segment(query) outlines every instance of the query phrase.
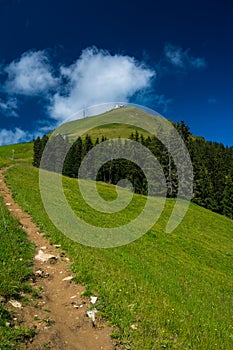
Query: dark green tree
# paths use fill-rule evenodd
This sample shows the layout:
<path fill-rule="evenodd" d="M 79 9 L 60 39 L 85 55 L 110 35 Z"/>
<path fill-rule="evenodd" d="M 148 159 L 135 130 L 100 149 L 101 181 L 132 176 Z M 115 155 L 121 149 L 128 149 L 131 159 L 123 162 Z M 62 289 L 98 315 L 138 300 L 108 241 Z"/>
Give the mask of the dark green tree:
<path fill-rule="evenodd" d="M 73 143 L 68 152 L 66 157 L 63 169 L 63 174 L 67 176 L 77 178 L 79 169 L 83 156 L 83 143 L 81 137 L 77 137 L 79 138 Z"/>
<path fill-rule="evenodd" d="M 32 161 L 33 166 L 34 166 L 38 168 L 40 166 L 41 156 L 41 152 L 42 146 L 40 136 L 39 138 L 38 136 L 34 142 L 33 149 L 33 163 Z"/>
<path fill-rule="evenodd" d="M 229 174 L 226 178 L 225 184 L 225 188 L 223 194 L 222 206 L 223 210 L 223 214 L 232 219 L 233 219 L 233 179 L 231 174 Z"/>

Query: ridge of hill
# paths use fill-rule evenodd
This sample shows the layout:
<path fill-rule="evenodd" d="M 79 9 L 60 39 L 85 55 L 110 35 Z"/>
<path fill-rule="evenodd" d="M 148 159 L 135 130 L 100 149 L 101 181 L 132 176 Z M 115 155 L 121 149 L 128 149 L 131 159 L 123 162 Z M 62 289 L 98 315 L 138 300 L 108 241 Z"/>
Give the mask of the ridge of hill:
<path fill-rule="evenodd" d="M 143 129 L 155 115 L 150 115 L 144 111 L 135 107 L 129 106 L 124 106 L 126 107 L 114 109 L 95 116 L 92 116 L 72 121 L 63 124 L 56 129 L 56 133 L 66 135 L 72 140 L 83 134 L 88 134 L 94 138 L 98 137 L 105 136 L 110 139 L 113 138 L 123 137 L 128 138 L 131 133 L 135 131 L 136 128 L 131 126 L 138 122 L 139 117 L 145 120 L 141 123 L 141 127 L 137 127 L 137 130 L 147 136 L 150 134 Z M 131 125 L 125 123 L 125 119 L 130 119 Z"/>

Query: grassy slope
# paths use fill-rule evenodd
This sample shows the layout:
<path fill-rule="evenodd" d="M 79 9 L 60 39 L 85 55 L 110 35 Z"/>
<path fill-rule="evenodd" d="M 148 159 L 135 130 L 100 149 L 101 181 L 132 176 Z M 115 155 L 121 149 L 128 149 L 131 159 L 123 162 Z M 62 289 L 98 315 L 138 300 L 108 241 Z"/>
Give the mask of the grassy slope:
<path fill-rule="evenodd" d="M 33 150 L 32 143 L 23 143 L 21 144 L 13 145 L 1 146 L 0 149 L 0 166 L 1 168 L 7 166 L 14 165 L 18 160 L 26 162 L 30 160 L 31 163 L 31 158 L 33 154 Z M 14 160 L 12 160 L 12 152 L 14 149 Z"/>
<path fill-rule="evenodd" d="M 121 109 L 112 110 L 99 115 L 78 120 L 69 122 L 64 124 L 57 129 L 56 132 L 69 135 L 71 139 L 75 139 L 79 136 L 87 133 L 94 138 L 99 137 L 99 139 L 103 135 L 110 139 L 119 137 L 128 138 L 131 133 L 138 129 L 139 134 L 143 133 L 145 137 L 150 134 L 144 130 L 145 125 L 141 124 L 141 127 L 133 127 L 130 124 L 126 125 L 125 121 L 130 115 L 130 121 L 133 123 L 139 119 L 144 120 L 140 118 L 142 117 L 150 116 L 141 110 L 134 107 L 125 107 Z M 111 125 L 107 122 L 112 119 Z M 116 123 L 115 121 L 119 121 Z"/>
<path fill-rule="evenodd" d="M 32 245 L 28 241 L 25 232 L 21 229 L 17 220 L 13 219 L 0 197 L 0 283 L 0 295 L 3 299 L 8 300 L 12 297 L 15 298 L 19 298 L 21 292 L 29 291 L 30 287 L 27 281 L 31 273 L 30 264 L 31 266 L 34 249 Z M 26 337 L 32 337 L 34 332 L 34 331 L 20 327 L 10 327 L 6 326 L 6 323 L 12 323 L 12 314 L 4 309 L 4 303 L 0 305 L 0 349 L 16 349 L 20 341 L 24 341 Z M 32 144 L 23 144 L 17 145 L 0 147 L 0 167 L 7 166 L 15 163 L 19 159 L 28 159 L 32 153 Z M 15 149 L 15 161 L 11 160 L 12 149 Z"/>
<path fill-rule="evenodd" d="M 21 206 L 32 215 L 34 219 L 54 242 L 61 243 L 73 261 L 73 269 L 77 274 L 77 280 L 83 283 L 94 293 L 98 293 L 100 299 L 97 307 L 108 319 L 119 327 L 120 341 L 125 344 L 125 349 L 149 350 L 154 349 L 198 349 L 202 350 L 217 349 L 231 349 L 233 345 L 231 319 L 232 264 L 233 251 L 232 246 L 233 221 L 192 204 L 182 224 L 171 234 L 164 234 L 164 228 L 174 202 L 168 201 L 164 212 L 161 218 L 154 228 L 140 239 L 126 246 L 112 249 L 94 249 L 77 244 L 62 235 L 52 224 L 43 209 L 38 188 L 38 170 L 24 164 L 16 166 L 8 171 L 7 181 L 13 191 L 15 197 Z M 65 193 L 73 208 L 77 214 L 87 219 L 91 223 L 100 223 L 104 221 L 103 215 L 95 215 L 83 202 L 78 192 L 75 180 L 64 178 Z M 98 188 L 105 198 L 112 199 L 115 195 L 115 187 L 101 183 Z M 145 201 L 144 197 L 135 196 L 134 216 Z M 112 222 L 120 225 L 121 218 L 116 215 Z M 131 324 L 137 325 L 137 330 L 131 330 Z M 124 219 L 127 215 L 127 209 L 124 213 Z"/>
<path fill-rule="evenodd" d="M 16 299 L 20 299 L 21 292 L 27 292 L 31 290 L 30 286 L 27 281 L 31 274 L 31 270 L 30 266 L 32 262 L 32 258 L 34 249 L 32 245 L 28 242 L 25 232 L 20 227 L 18 221 L 14 220 L 0 198 L 1 211 L 0 222 L 0 231 L 1 235 L 0 242 L 0 296 L 7 301 L 12 297 Z M 11 327 L 5 325 L 9 322 L 9 323 L 13 324 L 12 319 L 13 315 L 4 308 L 4 304 L 0 303 L 0 349 L 16 349 L 20 342 L 24 342 L 25 338 L 30 338 L 34 335 L 34 330 L 25 328 L 21 326 Z M 3 222 L 2 213 L 5 217 Z"/>
<path fill-rule="evenodd" d="M 225 218 L 192 204 L 183 222 L 173 233 L 168 235 L 164 233 L 164 228 L 174 203 L 172 200 L 168 201 L 164 213 L 155 227 L 139 240 L 129 245 L 113 249 L 95 249 L 79 245 L 66 238 L 52 225 L 43 208 L 38 189 L 38 171 L 30 166 L 32 148 L 30 144 L 0 147 L 0 165 L 7 165 L 11 163 L 11 149 L 16 148 L 15 158 L 23 159 L 15 168 L 9 169 L 7 180 L 13 191 L 16 199 L 55 243 L 61 243 L 73 260 L 73 269 L 77 274 L 77 280 L 83 283 L 94 293 L 98 293 L 100 297 L 97 307 L 115 324 L 119 327 L 119 340 L 125 344 L 125 349 L 201 349 L 231 349 L 233 345 L 231 318 L 232 263 L 233 252 L 232 245 L 233 222 Z M 76 180 L 65 178 L 64 183 L 66 195 L 73 209 L 90 223 L 105 224 L 109 221 L 109 216 L 97 215 L 85 205 L 77 191 Z M 126 128 L 119 124 L 116 130 L 108 125 L 98 127 L 89 134 L 96 136 L 105 135 L 109 138 L 118 136 L 127 137 L 134 129 Z M 90 117 L 81 121 L 68 123 L 61 127 L 60 132 L 72 134 L 76 136 L 89 128 L 93 124 Z M 111 224 L 119 224 L 128 216 L 136 215 L 144 203 L 145 197 L 135 196 L 134 204 L 123 213 L 123 218 L 118 215 L 112 216 Z M 115 197 L 115 187 L 100 183 L 99 189 L 104 198 L 111 200 Z M 94 117 L 102 124 L 105 119 L 104 115 Z M 129 329 L 132 324 L 137 325 L 137 331 Z M 126 108 L 120 111 L 123 119 Z M 133 118 L 137 110 L 131 109 Z M 78 122 L 80 130 L 76 133 Z M 119 111 L 112 111 L 113 115 Z M 12 163 L 19 163 L 17 160 Z"/>

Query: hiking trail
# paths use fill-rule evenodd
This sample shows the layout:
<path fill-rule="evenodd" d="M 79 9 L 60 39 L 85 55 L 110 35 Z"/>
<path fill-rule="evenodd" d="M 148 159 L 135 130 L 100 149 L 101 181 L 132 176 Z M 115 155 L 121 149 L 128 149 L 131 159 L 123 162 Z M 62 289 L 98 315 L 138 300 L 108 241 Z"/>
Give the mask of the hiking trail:
<path fill-rule="evenodd" d="M 31 280 L 31 284 L 34 289 L 40 290 L 41 298 L 33 298 L 28 304 L 21 307 L 17 307 L 9 306 L 14 312 L 15 317 L 20 324 L 27 327 L 34 327 L 36 331 L 36 336 L 24 345 L 21 349 L 38 350 L 50 349 L 57 350 L 112 350 L 116 349 L 110 336 L 113 329 L 107 326 L 106 321 L 101 320 L 97 312 L 94 326 L 91 320 L 86 314 L 92 304 L 90 298 L 82 295 L 85 290 L 83 286 L 72 281 L 73 274 L 71 272 L 69 259 L 64 251 L 58 246 L 50 244 L 48 239 L 44 236 L 39 227 L 34 224 L 30 215 L 24 212 L 17 203 L 13 200 L 11 191 L 7 186 L 4 179 L 4 173 L 7 169 L 0 169 L 0 194 L 13 216 L 19 220 L 23 229 L 27 232 L 28 238 L 35 246 L 35 252 L 33 270 L 33 277 Z M 48 261 L 36 260 L 44 258 Z M 50 258 L 47 254 L 51 254 Z"/>

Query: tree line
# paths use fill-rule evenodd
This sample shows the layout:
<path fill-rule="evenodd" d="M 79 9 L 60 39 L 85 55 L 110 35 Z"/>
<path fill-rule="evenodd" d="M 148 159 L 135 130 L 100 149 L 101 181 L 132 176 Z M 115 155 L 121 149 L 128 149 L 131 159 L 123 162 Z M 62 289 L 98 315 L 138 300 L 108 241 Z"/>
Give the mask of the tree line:
<path fill-rule="evenodd" d="M 232 219 L 233 219 L 233 147 L 226 147 L 220 143 L 207 141 L 201 137 L 195 137 L 191 134 L 188 126 L 182 121 L 173 125 L 181 136 L 189 152 L 193 167 L 194 183 L 194 194 L 192 201 L 197 204 L 218 213 L 223 214 Z M 33 165 L 36 167 L 41 167 L 50 171 L 60 172 L 64 175 L 74 178 L 78 177 L 80 166 L 84 158 L 93 147 L 107 141 L 107 137 L 103 136 L 94 140 L 87 134 L 84 139 L 80 137 L 70 146 L 69 140 L 65 135 L 57 134 L 49 139 L 47 135 L 37 138 L 34 142 L 34 148 Z M 118 157 L 117 147 L 131 147 L 130 144 L 119 138 L 117 142 L 110 139 L 102 152 L 106 152 L 106 147 L 110 148 L 115 147 L 115 158 L 104 163 L 100 166 L 96 175 L 95 170 L 97 164 L 101 164 L 101 153 L 89 163 L 84 170 L 86 178 L 96 178 L 97 181 L 102 181 L 113 184 L 117 184 L 122 179 L 126 179 L 130 181 L 133 187 L 135 193 L 146 195 L 148 194 L 148 181 L 141 167 L 129 160 Z M 154 136 L 145 136 L 136 130 L 129 136 L 129 140 L 135 141 L 146 147 L 156 157 L 162 168 L 166 182 L 166 196 L 170 198 L 175 198 L 179 187 L 177 169 L 173 158 L 165 145 Z M 161 185 L 154 175 L 152 186 L 156 195 L 163 195 L 164 189 L 159 187 Z M 180 149 L 176 148 L 176 143 L 174 135 L 168 135 L 169 142 L 178 154 Z M 149 156 L 142 157 L 144 169 L 149 163 Z M 43 152 L 48 141 L 49 143 L 49 152 Z"/>

